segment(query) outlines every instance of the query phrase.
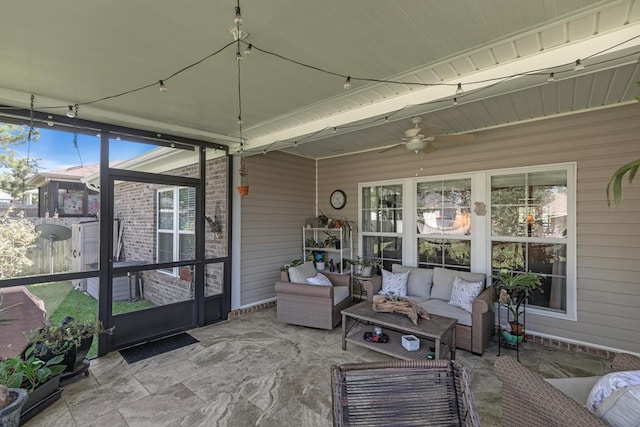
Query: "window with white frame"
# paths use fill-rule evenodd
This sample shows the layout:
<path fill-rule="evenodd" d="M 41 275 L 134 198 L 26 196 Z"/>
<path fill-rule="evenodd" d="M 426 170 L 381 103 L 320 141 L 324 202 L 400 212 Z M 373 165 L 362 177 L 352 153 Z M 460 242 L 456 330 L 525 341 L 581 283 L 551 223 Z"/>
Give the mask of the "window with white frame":
<path fill-rule="evenodd" d="M 190 187 L 174 187 L 166 189 L 159 190 L 157 196 L 157 259 L 158 263 L 190 260 L 195 258 L 195 189 Z M 161 269 L 161 271 L 178 276 L 178 268 Z"/>
<path fill-rule="evenodd" d="M 554 165 L 472 172 L 467 174 L 417 178 L 360 184 L 360 252 L 362 256 L 382 259 L 385 270 L 395 263 L 432 268 L 437 266 L 465 271 L 484 272 L 490 276 L 503 269 L 515 272 L 529 271 L 539 275 L 543 284 L 543 291 L 530 298 L 527 310 L 537 314 L 575 320 L 576 312 L 575 240 L 575 164 Z"/>
<path fill-rule="evenodd" d="M 391 264 L 402 262 L 403 226 L 404 207 L 403 202 L 404 193 L 402 184 L 388 184 L 362 187 L 361 194 L 361 221 L 360 228 L 362 236 L 362 256 L 381 260 L 385 268 L 390 269 Z"/>
<path fill-rule="evenodd" d="M 529 299 L 528 304 L 536 308 L 566 314 L 568 307 L 567 295 L 568 283 L 567 255 L 570 243 L 568 229 L 570 223 L 569 212 L 570 192 L 569 167 L 544 169 L 539 168 L 529 171 L 503 173 L 497 172 L 490 174 L 491 246 L 491 269 L 494 274 L 501 270 L 516 272 L 531 272 L 540 276 L 543 286 L 542 291 L 535 294 Z"/>
<path fill-rule="evenodd" d="M 418 265 L 430 268 L 437 266 L 466 271 L 470 271 L 471 265 L 471 178 L 417 182 L 416 187 L 416 213 Z"/>

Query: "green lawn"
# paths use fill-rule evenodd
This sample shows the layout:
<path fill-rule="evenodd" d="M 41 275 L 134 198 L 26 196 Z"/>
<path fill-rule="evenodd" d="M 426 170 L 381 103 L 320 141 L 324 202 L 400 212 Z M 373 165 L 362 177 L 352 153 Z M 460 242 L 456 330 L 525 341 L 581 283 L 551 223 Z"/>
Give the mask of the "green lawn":
<path fill-rule="evenodd" d="M 47 318 L 52 325 L 60 324 L 61 321 L 68 316 L 73 317 L 76 322 L 87 323 L 95 323 L 97 319 L 98 301 L 86 294 L 77 290 L 73 290 L 69 282 L 58 282 L 49 284 L 29 286 L 29 290 L 44 301 L 47 312 Z M 145 300 L 131 302 L 125 301 L 113 301 L 113 314 L 119 314 L 154 307 L 154 304 Z M 97 355 L 97 339 L 94 342 L 88 356 L 91 357 Z"/>

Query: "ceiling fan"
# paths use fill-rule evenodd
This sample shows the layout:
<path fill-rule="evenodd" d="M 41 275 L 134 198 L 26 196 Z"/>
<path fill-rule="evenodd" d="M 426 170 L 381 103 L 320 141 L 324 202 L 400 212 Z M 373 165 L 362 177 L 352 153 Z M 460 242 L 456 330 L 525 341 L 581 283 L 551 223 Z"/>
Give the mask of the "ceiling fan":
<path fill-rule="evenodd" d="M 449 141 L 464 142 L 472 142 L 476 137 L 472 134 L 448 135 L 427 135 L 420 133 L 423 129 L 420 125 L 424 118 L 420 116 L 415 116 L 410 118 L 414 126 L 415 127 L 405 130 L 405 136 L 400 143 L 380 151 L 381 154 L 397 147 L 404 146 L 407 150 L 419 153 L 429 146 L 431 142 Z M 435 130 L 435 126 L 430 126 L 428 130 Z"/>

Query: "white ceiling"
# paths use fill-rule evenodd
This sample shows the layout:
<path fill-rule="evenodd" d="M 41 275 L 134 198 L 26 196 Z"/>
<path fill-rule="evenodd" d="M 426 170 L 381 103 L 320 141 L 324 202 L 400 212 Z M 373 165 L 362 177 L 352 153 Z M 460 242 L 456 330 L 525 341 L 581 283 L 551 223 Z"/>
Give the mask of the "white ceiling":
<path fill-rule="evenodd" d="M 597 1 L 593 0 L 326 0 L 243 0 L 241 4 L 246 41 L 254 44 L 253 53 L 240 63 L 243 129 L 247 154 L 279 149 L 316 159 L 398 144 L 413 115 L 424 115 L 426 124 L 437 126 L 438 134 L 464 133 L 525 121 L 634 102 L 640 77 L 640 0 Z M 175 76 L 168 76 L 210 55 L 234 40 L 231 34 L 236 1 L 111 0 L 99 2 L 30 0 L 4 0 L 0 42 L 0 104 L 26 108 L 33 93 L 36 110 L 63 115 L 68 104 L 79 104 L 81 118 L 219 142 L 238 150 L 238 92 L 236 50 L 234 45 Z M 150 88 L 84 106 L 88 102 L 150 84 Z M 263 52 L 258 49 L 337 74 L 333 76 Z M 462 83 L 464 92 L 453 106 L 457 83 Z M 345 75 L 352 75 L 352 89 L 343 90 Z M 573 63 L 580 58 L 586 69 L 575 73 Z M 156 82 L 164 78 L 168 91 L 162 95 Z M 404 83 L 365 82 L 358 77 Z M 555 72 L 556 82 L 547 83 L 549 72 Z M 429 86 L 408 85 L 408 82 L 433 84 Z M 538 69 L 537 75 L 521 75 Z"/>

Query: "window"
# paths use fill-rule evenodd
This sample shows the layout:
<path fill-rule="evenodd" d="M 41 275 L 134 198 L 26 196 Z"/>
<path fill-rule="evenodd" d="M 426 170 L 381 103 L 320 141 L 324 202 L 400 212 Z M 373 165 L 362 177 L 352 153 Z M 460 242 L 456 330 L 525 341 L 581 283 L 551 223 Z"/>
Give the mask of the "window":
<path fill-rule="evenodd" d="M 470 271 L 471 263 L 471 178 L 464 179 L 442 180 L 417 183 L 416 202 L 417 246 L 418 265 L 430 268 L 437 266 L 461 270 Z"/>
<path fill-rule="evenodd" d="M 158 209 L 157 220 L 157 259 L 159 263 L 191 260 L 195 258 L 195 188 L 176 187 L 175 188 L 159 190 L 157 205 Z M 160 270 L 178 276 L 178 268 L 170 268 Z"/>
<path fill-rule="evenodd" d="M 566 319 L 576 319 L 575 180 L 575 163 L 496 170 L 360 184 L 360 252 L 362 256 L 381 259 L 385 269 L 390 270 L 392 264 L 396 263 L 427 268 L 442 267 L 463 271 L 483 272 L 490 276 L 503 269 L 515 272 L 532 272 L 539 275 L 543 284 L 543 291 L 529 298 L 527 312 Z"/>
<path fill-rule="evenodd" d="M 491 176 L 491 269 L 494 274 L 500 270 L 519 272 L 529 271 L 539 275 L 543 284 L 542 292 L 534 294 L 527 303 L 534 308 L 561 313 L 568 312 L 568 302 L 567 298 L 568 284 L 567 254 L 569 246 L 569 235 L 568 230 L 570 209 L 569 168 L 562 168 L 527 172 L 504 174 L 495 174 Z"/>
<path fill-rule="evenodd" d="M 398 184 L 361 187 L 361 207 L 362 253 L 363 257 L 379 258 L 386 269 L 390 269 L 390 264 L 402 262 L 403 224 L 403 184 Z"/>

